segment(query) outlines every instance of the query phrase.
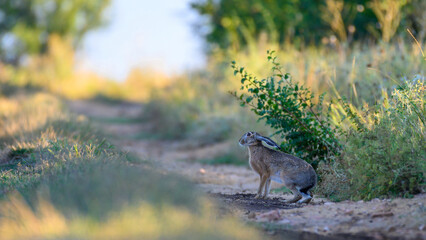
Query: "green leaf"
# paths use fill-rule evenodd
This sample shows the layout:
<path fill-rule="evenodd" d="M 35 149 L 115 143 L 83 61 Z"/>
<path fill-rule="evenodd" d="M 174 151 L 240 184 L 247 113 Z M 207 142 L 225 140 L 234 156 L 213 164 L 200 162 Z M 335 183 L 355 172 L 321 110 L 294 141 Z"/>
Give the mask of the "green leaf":
<path fill-rule="evenodd" d="M 288 73 L 286 73 L 284 77 L 285 80 L 289 80 L 291 77 L 292 76 Z"/>

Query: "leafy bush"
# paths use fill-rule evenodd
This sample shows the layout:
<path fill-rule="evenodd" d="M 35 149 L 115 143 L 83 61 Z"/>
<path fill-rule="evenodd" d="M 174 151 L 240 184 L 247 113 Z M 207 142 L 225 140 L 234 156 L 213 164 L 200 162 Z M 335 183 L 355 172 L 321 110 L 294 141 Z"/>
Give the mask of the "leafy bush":
<path fill-rule="evenodd" d="M 426 107 L 425 103 L 426 99 L 424 77 L 417 76 L 412 82 L 407 82 L 393 91 L 391 97 L 385 97 L 382 103 L 376 106 L 375 110 L 358 116 L 362 125 L 360 130 L 350 132 L 345 144 L 345 152 L 340 161 L 320 168 L 323 178 L 323 183 L 320 191 L 327 195 L 341 200 L 350 197 L 354 199 L 370 199 L 383 196 L 407 196 L 420 192 L 425 185 L 426 166 L 425 125 Z M 336 181 L 342 183 L 336 185 Z"/>
<path fill-rule="evenodd" d="M 272 62 L 272 76 L 259 80 L 255 77 L 247 72 L 243 67 L 238 67 L 235 62 L 231 63 L 235 75 L 239 75 L 241 79 L 241 90 L 247 90 L 247 92 L 239 94 L 233 92 L 232 94 L 240 100 L 242 106 L 246 105 L 250 107 L 252 111 L 260 117 L 259 120 L 264 119 L 269 126 L 277 130 L 274 134 L 279 134 L 284 140 L 281 144 L 281 148 L 285 151 L 303 158 L 315 167 L 317 166 L 319 161 L 325 160 L 331 156 L 339 154 L 340 150 L 340 144 L 337 138 L 338 131 L 332 127 L 329 114 L 329 111 L 323 109 L 324 94 L 315 99 L 314 95 L 309 89 L 298 82 L 292 79 L 289 73 L 283 73 L 281 65 L 277 62 L 273 51 L 268 51 L 268 60 Z"/>

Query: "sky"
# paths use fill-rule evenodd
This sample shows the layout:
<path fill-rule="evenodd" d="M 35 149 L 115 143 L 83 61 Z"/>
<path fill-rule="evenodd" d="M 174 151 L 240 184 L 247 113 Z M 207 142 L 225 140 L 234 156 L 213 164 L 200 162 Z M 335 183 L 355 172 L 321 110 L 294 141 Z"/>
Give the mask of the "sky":
<path fill-rule="evenodd" d="M 195 33 L 192 25 L 197 19 L 196 13 L 190 10 L 189 4 L 192 0 L 113 0 L 106 14 L 108 22 L 106 26 L 88 33 L 78 54 L 78 68 L 94 72 L 102 76 L 121 81 L 125 80 L 130 70 L 136 67 L 158 70 L 170 75 L 182 73 L 191 69 L 202 67 L 205 63 L 200 36 Z"/>

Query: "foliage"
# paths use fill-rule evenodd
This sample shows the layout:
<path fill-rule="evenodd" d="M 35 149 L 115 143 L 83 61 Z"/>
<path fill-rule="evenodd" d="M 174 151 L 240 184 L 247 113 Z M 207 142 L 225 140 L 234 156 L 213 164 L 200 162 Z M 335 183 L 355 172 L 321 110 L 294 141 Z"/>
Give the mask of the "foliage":
<path fill-rule="evenodd" d="M 374 0 L 368 3 L 369 6 L 375 14 L 381 26 L 382 32 L 382 38 L 384 42 L 389 42 L 391 38 L 395 33 L 399 26 L 401 19 L 401 8 L 408 2 L 405 0 L 390 0 L 384 1 Z"/>
<path fill-rule="evenodd" d="M 193 2 L 191 6 L 198 14 L 206 19 L 196 26 L 200 29 L 209 31 L 201 31 L 212 49 L 218 48 L 223 49 L 232 48 L 237 51 L 255 42 L 259 39 L 266 38 L 269 42 L 281 44 L 290 41 L 296 42 L 304 41 L 308 43 L 317 43 L 335 34 L 343 42 L 350 40 L 362 40 L 372 38 L 388 41 L 397 30 L 402 31 L 406 28 L 411 28 L 420 33 L 424 31 L 416 19 L 418 15 L 413 7 L 405 1 L 393 0 L 383 0 L 379 1 L 363 0 L 356 1 L 326 0 L 313 1 L 303 0 L 251 0 L 247 1 L 243 0 L 199 0 Z M 400 22 L 404 27 L 399 27 Z M 384 14 L 388 17 L 383 18 Z"/>
<path fill-rule="evenodd" d="M 277 61 L 272 50 L 267 57 L 272 63 L 272 76 L 261 80 L 248 73 L 243 67 L 239 67 L 233 62 L 232 66 L 234 70 L 234 74 L 240 76 L 242 85 L 241 90 L 247 89 L 247 93 L 238 94 L 234 91 L 233 95 L 238 98 L 243 106 L 248 105 L 257 116 L 258 114 L 260 120 L 264 119 L 269 126 L 276 130 L 275 134 L 279 134 L 285 140 L 280 144 L 283 150 L 303 158 L 316 167 L 319 161 L 327 160 L 331 156 L 339 154 L 340 150 L 340 144 L 337 138 L 338 131 L 332 127 L 328 110 L 323 113 L 323 106 L 324 94 L 320 96 L 317 103 L 314 95 L 309 89 L 298 82 L 292 79 L 289 73 L 283 73 L 281 65 Z"/>
<path fill-rule="evenodd" d="M 424 82 L 424 77 L 418 76 L 412 81 L 408 82 L 393 90 L 391 97 L 385 96 L 382 102 L 369 111 L 362 112 L 357 116 L 360 118 L 361 130 L 353 131 L 348 135 L 345 144 L 345 153 L 339 161 L 328 166 L 324 165 L 320 171 L 323 175 L 324 181 L 321 191 L 326 195 L 341 200 L 349 197 L 355 199 L 369 199 L 386 196 L 408 196 L 419 192 L 425 187 L 426 165 L 425 129 L 426 103 L 426 94 Z M 339 189 L 344 185 L 346 189 Z M 339 181 L 343 184 L 335 184 Z"/>
<path fill-rule="evenodd" d="M 1 14 L 0 27 L 0 39 L 3 43 L 7 41 L 7 45 L 0 45 L 0 58 L 9 62 L 17 63 L 21 56 L 27 54 L 37 54 L 45 52 L 47 48 L 47 44 L 50 34 L 58 35 L 63 38 L 69 38 L 73 41 L 74 45 L 78 45 L 84 35 L 89 31 L 100 26 L 103 22 L 103 15 L 104 11 L 109 4 L 110 0 L 93 0 L 89 1 L 79 0 L 2 0 L 0 3 Z"/>

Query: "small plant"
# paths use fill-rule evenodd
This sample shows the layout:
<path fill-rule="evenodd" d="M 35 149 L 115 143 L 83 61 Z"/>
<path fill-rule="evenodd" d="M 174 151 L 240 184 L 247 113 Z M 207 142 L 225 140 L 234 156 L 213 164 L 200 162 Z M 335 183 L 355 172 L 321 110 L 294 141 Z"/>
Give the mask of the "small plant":
<path fill-rule="evenodd" d="M 272 76 L 259 80 L 242 67 L 238 67 L 235 62 L 231 62 L 234 70 L 234 75 L 238 75 L 241 79 L 241 90 L 246 90 L 243 93 L 231 92 L 231 94 L 238 98 L 242 106 L 248 105 L 253 112 L 259 116 L 259 120 L 265 120 L 267 125 L 277 130 L 274 134 L 278 134 L 285 140 L 280 144 L 283 151 L 288 152 L 303 158 L 310 163 L 316 168 L 319 162 L 326 160 L 331 156 L 340 154 L 340 144 L 337 138 L 338 130 L 331 125 L 329 111 L 323 109 L 323 103 L 325 94 L 320 95 L 317 100 L 314 95 L 309 89 L 298 82 L 292 79 L 289 73 L 283 73 L 281 65 L 277 61 L 274 51 L 268 51 L 268 59 L 272 64 Z"/>

